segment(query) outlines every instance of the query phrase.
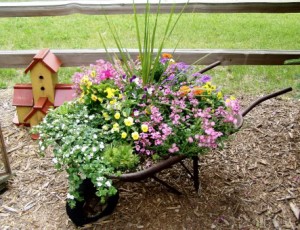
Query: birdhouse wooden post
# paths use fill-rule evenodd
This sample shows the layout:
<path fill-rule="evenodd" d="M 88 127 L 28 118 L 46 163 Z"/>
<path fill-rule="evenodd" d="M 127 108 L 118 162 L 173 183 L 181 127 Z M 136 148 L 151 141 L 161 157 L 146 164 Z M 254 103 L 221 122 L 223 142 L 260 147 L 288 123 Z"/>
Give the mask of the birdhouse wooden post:
<path fill-rule="evenodd" d="M 50 107 L 55 107 L 60 106 L 63 102 L 73 100 L 75 93 L 70 84 L 58 84 L 58 70 L 61 65 L 61 61 L 48 49 L 43 49 L 36 55 L 34 57 L 32 61 L 26 69 L 25 73 L 30 72 L 31 84 L 16 84 L 14 88 L 13 105 L 16 106 L 17 115 L 14 119 L 14 124 L 21 125 L 19 124 L 34 126 L 40 122 L 46 114 Z"/>

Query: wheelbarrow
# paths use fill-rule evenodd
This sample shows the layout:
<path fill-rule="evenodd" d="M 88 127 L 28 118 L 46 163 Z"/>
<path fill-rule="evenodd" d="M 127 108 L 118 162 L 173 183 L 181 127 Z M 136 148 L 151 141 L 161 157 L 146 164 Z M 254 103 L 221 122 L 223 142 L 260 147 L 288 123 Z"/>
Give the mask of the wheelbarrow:
<path fill-rule="evenodd" d="M 67 214 L 76 226 L 81 226 L 107 216 L 113 212 L 118 202 L 119 197 L 119 193 L 113 196 L 109 197 L 105 205 L 101 205 L 95 194 L 96 190 L 91 181 L 84 181 L 79 189 L 84 194 L 85 201 L 79 203 L 75 208 L 71 209 L 67 202 L 66 206 Z M 157 163 L 146 169 L 139 171 L 130 173 L 126 173 L 119 176 L 115 175 L 110 175 L 107 177 L 118 182 L 135 182 L 144 180 L 148 178 L 151 178 L 168 188 L 172 193 L 181 194 L 177 189 L 168 184 L 168 183 L 157 177 L 157 174 L 166 169 L 170 168 L 176 164 L 180 164 L 192 180 L 195 190 L 198 191 L 200 186 L 199 177 L 199 160 L 198 156 L 191 157 L 192 163 L 192 170 L 189 170 L 187 166 L 184 164 L 184 160 L 188 157 L 184 155 L 177 155 L 168 158 Z M 255 101 L 246 108 L 236 117 L 237 119 L 236 130 L 240 129 L 243 125 L 244 117 L 254 108 L 258 105 L 267 100 L 286 93 L 292 91 L 291 87 L 287 88 L 260 98 Z M 203 73 L 212 68 L 220 64 L 220 62 L 216 62 L 199 72 Z"/>

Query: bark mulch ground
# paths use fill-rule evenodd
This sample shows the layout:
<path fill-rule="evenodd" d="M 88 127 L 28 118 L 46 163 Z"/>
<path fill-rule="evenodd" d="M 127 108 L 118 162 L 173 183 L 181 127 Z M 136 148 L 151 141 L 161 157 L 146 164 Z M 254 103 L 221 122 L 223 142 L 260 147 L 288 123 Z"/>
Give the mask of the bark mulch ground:
<path fill-rule="evenodd" d="M 300 183 L 300 102 L 284 97 L 269 100 L 257 107 L 246 116 L 243 127 L 229 139 L 223 150 L 213 151 L 207 155 L 200 158 L 200 173 L 201 189 L 196 192 L 190 179 L 181 166 L 179 165 L 165 171 L 158 176 L 163 179 L 182 192 L 182 196 L 169 192 L 165 187 L 150 179 L 142 182 L 122 184 L 120 188 L 120 199 L 117 207 L 113 214 L 108 218 L 83 227 L 82 229 L 299 229 Z M 54 170 L 50 154 L 43 158 L 38 155 L 37 142 L 30 139 L 28 128 L 13 126 L 12 121 L 15 112 L 15 108 L 11 106 L 12 89 L 0 90 L 0 120 L 12 170 L 14 175 L 9 181 L 8 188 L 0 197 L 0 229 L 77 229 L 66 215 L 65 206 L 65 199 L 68 187 L 66 173 Z M 243 106 L 248 105 L 256 96 L 240 97 Z M 191 166 L 191 162 L 187 161 L 187 165 Z"/>

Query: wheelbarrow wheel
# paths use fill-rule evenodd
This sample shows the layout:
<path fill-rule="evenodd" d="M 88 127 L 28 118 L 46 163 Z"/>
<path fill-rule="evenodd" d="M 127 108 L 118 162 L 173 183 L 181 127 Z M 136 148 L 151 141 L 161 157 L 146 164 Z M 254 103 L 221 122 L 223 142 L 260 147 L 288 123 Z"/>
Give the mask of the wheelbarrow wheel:
<path fill-rule="evenodd" d="M 67 214 L 72 221 L 76 226 L 82 226 L 89 223 L 94 222 L 102 218 L 103 219 L 113 213 L 114 210 L 117 205 L 119 198 L 119 192 L 112 196 L 108 197 L 108 198 L 105 204 L 101 204 L 99 197 L 95 195 L 96 190 L 90 181 L 84 181 L 81 186 L 82 191 L 84 199 L 84 201 L 79 202 L 77 200 L 76 205 L 73 209 L 69 205 L 67 201 L 66 206 L 66 210 Z"/>

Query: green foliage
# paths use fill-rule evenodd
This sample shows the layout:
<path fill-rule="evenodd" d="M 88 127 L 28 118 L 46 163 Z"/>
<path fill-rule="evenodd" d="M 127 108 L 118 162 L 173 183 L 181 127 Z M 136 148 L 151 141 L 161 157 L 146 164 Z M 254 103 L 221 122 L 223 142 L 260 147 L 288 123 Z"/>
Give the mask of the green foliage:
<path fill-rule="evenodd" d="M 183 12 L 184 8 L 182 10 L 175 21 L 174 23 L 173 20 L 175 5 L 172 8 L 166 21 L 164 22 L 165 28 L 160 36 L 160 42 L 158 42 L 158 46 L 156 54 L 154 50 L 157 45 L 156 43 L 157 37 L 158 25 L 158 21 L 160 13 L 160 2 L 159 0 L 157 12 L 155 13 L 154 24 L 153 26 L 150 22 L 151 14 L 151 4 L 147 0 L 145 11 L 143 15 L 144 17 L 144 22 L 142 25 L 143 29 L 141 33 L 140 26 L 141 26 L 138 17 L 135 3 L 133 3 L 134 17 L 134 21 L 136 32 L 136 37 L 138 45 L 139 53 L 139 60 L 141 68 L 138 72 L 134 72 L 134 64 L 128 52 L 124 49 L 125 45 L 124 47 L 121 37 L 118 33 L 115 25 L 106 17 L 106 21 L 108 25 L 114 41 L 119 51 L 125 72 L 127 76 L 131 76 L 135 74 L 142 77 L 143 86 L 149 84 L 153 82 L 153 80 L 157 80 L 158 76 L 157 71 L 161 72 L 160 57 L 166 41 L 171 35 Z M 100 37 L 104 47 L 107 51 L 107 47 L 101 34 L 100 33 Z"/>
<path fill-rule="evenodd" d="M 139 163 L 139 157 L 135 154 L 133 154 L 132 146 L 127 144 L 127 145 L 110 146 L 106 148 L 103 154 L 103 160 L 107 162 L 114 168 L 120 170 L 132 169 L 133 168 Z"/>
<path fill-rule="evenodd" d="M 111 166 L 110 162 L 103 161 L 102 157 L 105 146 L 102 138 L 98 134 L 99 130 L 97 128 L 98 123 L 94 121 L 95 117 L 94 115 L 90 115 L 86 106 L 76 103 L 66 103 L 55 110 L 51 110 L 47 115 L 41 124 L 33 128 L 31 132 L 40 134 L 40 139 L 39 146 L 43 156 L 45 151 L 50 145 L 53 149 L 54 156 L 53 161 L 57 170 L 66 170 L 69 175 L 69 189 L 68 200 L 72 208 L 75 204 L 75 200 L 82 200 L 82 195 L 77 190 L 84 179 L 89 178 L 91 179 L 97 189 L 97 194 L 102 194 L 101 197 L 103 203 L 108 196 L 113 195 L 117 192 L 116 188 L 112 185 L 112 181 L 105 176 L 116 173 L 116 169 Z"/>

